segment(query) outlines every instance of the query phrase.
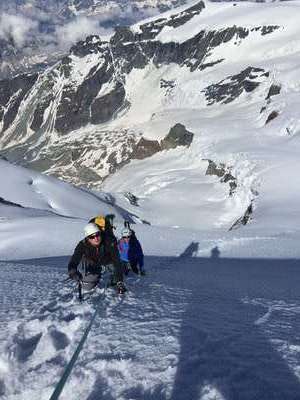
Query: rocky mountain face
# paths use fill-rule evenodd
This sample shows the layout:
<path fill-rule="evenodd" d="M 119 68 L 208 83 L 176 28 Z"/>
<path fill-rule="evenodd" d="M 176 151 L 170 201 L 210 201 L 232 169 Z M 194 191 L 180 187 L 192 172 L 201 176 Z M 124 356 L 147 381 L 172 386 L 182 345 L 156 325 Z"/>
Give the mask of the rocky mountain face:
<path fill-rule="evenodd" d="M 177 121 L 178 125 L 170 124 L 161 142 L 150 141 L 145 138 L 142 129 L 135 129 L 128 124 L 117 124 L 130 110 L 132 106 L 130 91 L 129 77 L 137 71 L 143 71 L 150 67 L 158 70 L 163 67 L 173 65 L 189 73 L 205 71 L 225 61 L 221 56 L 211 62 L 211 57 L 222 45 L 230 43 L 237 45 L 251 37 L 267 37 L 281 28 L 277 25 L 257 26 L 251 28 L 236 25 L 226 26 L 220 29 L 199 27 L 198 31 L 181 41 L 161 40 L 160 35 L 163 30 L 169 31 L 182 27 L 194 18 L 202 13 L 206 6 L 202 0 L 194 5 L 139 25 L 132 29 L 128 27 L 117 27 L 115 33 L 109 41 L 102 41 L 100 37 L 93 35 L 73 46 L 68 55 L 64 56 L 57 64 L 40 73 L 20 75 L 12 79 L 5 79 L 0 82 L 0 110 L 1 126 L 0 143 L 1 153 L 10 160 L 62 178 L 75 184 L 91 187 L 98 187 L 105 178 L 133 159 L 139 159 L 150 156 L 161 150 L 173 148 L 179 145 L 190 145 L 193 139 L 193 133 L 189 131 Z M 229 104 L 244 94 L 253 92 L 262 84 L 267 84 L 269 77 L 269 71 L 250 65 L 248 67 L 219 81 L 208 84 L 202 91 L 207 107 L 218 103 Z M 177 82 L 160 77 L 159 88 L 165 98 L 171 97 Z M 72 2 L 74 7 L 96 7 L 96 1 Z M 277 95 L 276 90 L 269 95 Z M 173 127 L 173 133 L 169 130 Z"/>
<path fill-rule="evenodd" d="M 65 52 L 60 50 L 56 47 L 56 43 L 53 42 L 49 49 L 45 53 L 44 49 L 45 43 L 41 40 L 29 40 L 23 48 L 16 47 L 16 43 L 5 40 L 0 40 L 0 79 L 11 79 L 18 75 L 31 73 L 37 73 L 44 70 L 58 61 L 63 56 Z"/>
<path fill-rule="evenodd" d="M 66 31 L 70 37 L 74 33 L 75 39 L 81 29 L 84 35 L 88 30 L 86 26 L 90 22 L 92 32 L 113 28 L 120 25 L 129 25 L 150 15 L 156 14 L 186 4 L 187 0 L 52 0 L 27 0 L 21 1 L 13 0 L 8 2 L 0 0 L 0 78 L 11 78 L 18 74 L 38 72 L 44 70 L 47 66 L 52 65 L 68 52 L 67 47 L 70 43 L 63 37 Z"/>

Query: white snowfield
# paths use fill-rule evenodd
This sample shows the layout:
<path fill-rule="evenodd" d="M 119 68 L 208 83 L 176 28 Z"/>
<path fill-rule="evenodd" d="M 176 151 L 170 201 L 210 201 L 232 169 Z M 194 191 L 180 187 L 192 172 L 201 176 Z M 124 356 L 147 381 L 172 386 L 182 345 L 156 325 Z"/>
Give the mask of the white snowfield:
<path fill-rule="evenodd" d="M 228 42 L 212 54 L 210 62 L 225 58 L 223 62 L 201 71 L 190 72 L 186 67 L 173 66 L 133 70 L 125 86 L 131 103 L 130 110 L 111 124 L 116 128 L 130 127 L 152 139 L 161 139 L 176 122 L 183 123 L 195 136 L 191 146 L 162 152 L 142 161 L 134 161 L 106 180 L 102 192 L 91 192 L 0 160 L 0 398 L 7 400 L 45 400 L 50 398 L 98 306 L 99 310 L 86 342 L 60 397 L 66 400 L 300 400 L 300 394 L 300 247 L 300 201 L 299 154 L 300 148 L 299 1 L 262 4 L 246 3 L 207 4 L 207 8 L 182 28 L 162 30 L 160 40 L 183 40 L 198 25 L 218 27 L 239 24 L 250 27 L 279 24 L 280 28 L 265 37 L 254 31 L 235 48 Z M 125 281 L 129 292 L 119 298 L 113 289 L 103 290 L 108 276 L 104 276 L 99 288 L 79 303 L 75 284 L 66 281 L 68 260 L 77 242 L 82 239 L 84 225 L 98 213 L 116 215 L 118 237 L 125 218 L 135 223 L 134 228 L 144 248 L 146 277 L 130 276 Z M 242 71 L 250 66 L 270 71 L 270 75 L 253 92 L 244 92 L 232 103 L 207 106 L 203 90 L 209 83 L 216 83 Z M 209 161 L 225 164 L 237 181 L 237 187 L 233 195 L 229 196 L 229 185 L 221 182 L 217 176 L 205 175 Z M 228 231 L 243 214 L 251 203 L 254 209 L 249 224 Z M 161 78 L 176 83 L 168 97 L 157 89 Z M 281 91 L 267 102 L 266 98 L 271 84 L 281 85 Z M 138 206 L 131 205 L 122 194 L 129 191 L 138 197 Z M 273 110 L 280 114 L 266 125 L 266 119 Z M 144 219 L 152 224 L 141 224 Z"/>

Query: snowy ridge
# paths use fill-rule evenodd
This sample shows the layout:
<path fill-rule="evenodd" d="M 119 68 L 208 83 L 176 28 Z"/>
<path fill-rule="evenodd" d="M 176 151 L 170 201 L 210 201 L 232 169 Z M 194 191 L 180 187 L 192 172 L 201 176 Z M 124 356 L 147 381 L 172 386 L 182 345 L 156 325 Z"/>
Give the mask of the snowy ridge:
<path fill-rule="evenodd" d="M 120 207 L 114 207 L 112 197 L 105 193 L 94 194 L 74 187 L 68 184 L 50 177 L 12 165 L 4 160 L 0 160 L 2 189 L 0 203 L 0 234 L 1 238 L 0 251 L 0 259 L 20 259 L 34 256 L 38 257 L 65 254 L 70 254 L 75 241 L 82 239 L 82 228 L 96 212 L 116 215 L 116 224 L 121 224 L 124 218 L 132 220 L 131 213 Z M 66 242 L 61 238 L 65 236 L 69 236 Z M 140 218 L 136 217 L 135 221 L 139 222 Z M 33 244 L 28 247 L 28 242 Z"/>

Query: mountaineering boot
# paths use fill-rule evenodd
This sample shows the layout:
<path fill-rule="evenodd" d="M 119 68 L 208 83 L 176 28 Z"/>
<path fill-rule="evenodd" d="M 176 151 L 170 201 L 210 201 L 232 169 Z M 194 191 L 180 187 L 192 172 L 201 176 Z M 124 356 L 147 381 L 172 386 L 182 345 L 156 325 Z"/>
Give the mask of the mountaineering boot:
<path fill-rule="evenodd" d="M 122 283 L 121 281 L 117 283 L 117 290 L 118 294 L 124 294 L 127 290 L 123 282 Z"/>
<path fill-rule="evenodd" d="M 114 276 L 111 276 L 110 280 L 109 287 L 114 287 L 118 284 L 117 283 L 115 279 Z"/>
<path fill-rule="evenodd" d="M 130 264 L 125 262 L 122 263 L 123 268 L 123 272 L 126 276 L 128 275 L 131 268 L 130 269 Z"/>

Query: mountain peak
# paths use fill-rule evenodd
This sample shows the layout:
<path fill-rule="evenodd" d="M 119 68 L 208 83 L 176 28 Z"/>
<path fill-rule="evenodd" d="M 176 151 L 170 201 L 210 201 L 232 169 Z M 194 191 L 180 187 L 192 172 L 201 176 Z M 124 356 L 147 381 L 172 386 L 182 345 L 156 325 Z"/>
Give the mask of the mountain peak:
<path fill-rule="evenodd" d="M 90 35 L 84 40 L 82 40 L 78 42 L 73 46 L 72 46 L 70 50 L 70 54 L 73 54 L 79 57 L 84 57 L 88 54 L 97 53 L 101 51 L 102 43 L 100 36 L 96 35 Z"/>

